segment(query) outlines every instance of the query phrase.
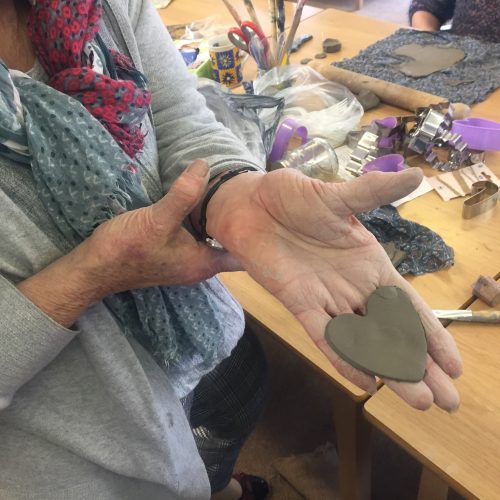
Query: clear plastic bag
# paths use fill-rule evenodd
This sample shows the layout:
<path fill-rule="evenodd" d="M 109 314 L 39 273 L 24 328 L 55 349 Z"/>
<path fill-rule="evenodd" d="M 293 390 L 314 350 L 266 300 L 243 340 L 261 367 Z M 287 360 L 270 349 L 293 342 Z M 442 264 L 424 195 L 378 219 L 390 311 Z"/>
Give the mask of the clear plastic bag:
<path fill-rule="evenodd" d="M 310 67 L 303 65 L 285 65 L 272 69 L 253 82 L 255 94 L 284 98 L 285 104 L 283 118 L 292 118 L 306 127 L 310 137 L 324 137 L 334 148 L 344 143 L 348 132 L 356 128 L 363 114 L 362 106 L 352 93 L 344 86 L 328 80 Z M 260 114 L 261 119 L 266 119 L 269 110 L 263 110 Z"/>
<path fill-rule="evenodd" d="M 283 98 L 244 94 L 234 94 L 226 87 L 209 79 L 199 78 L 198 89 L 204 96 L 208 106 L 215 115 L 216 119 L 232 131 L 247 147 L 254 156 L 264 165 L 271 150 L 275 132 L 281 117 L 284 104 Z M 269 111 L 267 120 L 260 119 L 260 111 Z"/>

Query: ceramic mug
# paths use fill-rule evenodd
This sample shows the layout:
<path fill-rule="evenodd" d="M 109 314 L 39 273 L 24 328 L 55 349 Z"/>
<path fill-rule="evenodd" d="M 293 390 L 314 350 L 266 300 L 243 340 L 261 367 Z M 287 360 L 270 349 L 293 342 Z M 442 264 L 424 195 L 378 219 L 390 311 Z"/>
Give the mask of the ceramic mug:
<path fill-rule="evenodd" d="M 230 41 L 227 35 L 220 35 L 212 38 L 208 41 L 208 47 L 212 68 L 214 80 L 229 87 L 233 87 L 241 83 L 242 79 L 241 62 L 239 51 Z"/>

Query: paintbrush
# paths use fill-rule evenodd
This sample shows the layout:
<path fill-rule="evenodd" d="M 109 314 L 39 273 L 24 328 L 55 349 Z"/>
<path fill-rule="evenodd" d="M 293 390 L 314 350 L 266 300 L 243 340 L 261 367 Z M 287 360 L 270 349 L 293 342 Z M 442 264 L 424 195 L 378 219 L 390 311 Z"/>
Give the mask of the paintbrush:
<path fill-rule="evenodd" d="M 267 52 L 263 43 L 261 39 L 256 35 L 255 35 L 249 40 L 248 45 L 249 53 L 255 61 L 259 69 L 265 71 L 269 69 L 269 65 L 267 59 Z"/>
<path fill-rule="evenodd" d="M 271 60 L 277 57 L 278 43 L 277 19 L 276 16 L 276 4 L 275 0 L 268 0 L 269 17 L 271 25 L 272 30 L 271 37 L 271 45 L 269 53 L 270 63 L 271 66 L 275 66 L 277 61 Z"/>
<path fill-rule="evenodd" d="M 285 30 L 285 9 L 284 0 L 276 0 L 277 9 L 277 13 L 278 12 L 276 21 L 277 27 L 280 33 L 284 32 Z"/>
<path fill-rule="evenodd" d="M 288 56 L 290 50 L 297 30 L 300 22 L 303 8 L 307 0 L 298 0 L 295 11 L 291 27 L 289 31 L 288 36 L 285 41 L 283 48 L 280 52 L 279 57 L 279 63 L 282 65 L 286 63 Z"/>
<path fill-rule="evenodd" d="M 242 21 L 239 15 L 236 10 L 231 4 L 228 0 L 222 0 L 227 9 L 230 13 L 233 18 L 236 22 L 238 26 L 241 26 Z"/>
<path fill-rule="evenodd" d="M 249 15 L 253 23 L 258 27 L 261 32 L 264 32 L 260 24 L 255 10 L 253 4 L 251 0 L 243 0 Z"/>

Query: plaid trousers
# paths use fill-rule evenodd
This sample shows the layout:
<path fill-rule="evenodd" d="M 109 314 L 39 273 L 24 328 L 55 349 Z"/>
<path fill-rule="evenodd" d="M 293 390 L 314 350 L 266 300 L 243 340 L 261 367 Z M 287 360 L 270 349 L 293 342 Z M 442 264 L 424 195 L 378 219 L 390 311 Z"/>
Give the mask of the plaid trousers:
<path fill-rule="evenodd" d="M 193 391 L 184 399 L 183 404 L 191 424 L 196 444 L 207 471 L 213 494 L 226 487 L 231 478 L 238 455 L 246 439 L 254 428 L 265 407 L 268 391 L 267 363 L 262 349 L 256 337 L 248 328 L 228 358 L 224 360 L 211 372 L 205 375 Z"/>

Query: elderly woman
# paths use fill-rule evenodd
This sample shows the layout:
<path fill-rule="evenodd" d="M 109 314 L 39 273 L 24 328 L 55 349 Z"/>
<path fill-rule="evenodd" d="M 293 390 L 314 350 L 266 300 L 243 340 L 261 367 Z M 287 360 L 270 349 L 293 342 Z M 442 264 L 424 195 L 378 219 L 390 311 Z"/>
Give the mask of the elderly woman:
<path fill-rule="evenodd" d="M 1 499 L 173 499 L 238 498 L 243 490 L 231 478 L 237 454 L 259 415 L 265 398 L 265 363 L 257 342 L 244 332 L 243 311 L 214 276 L 219 272 L 244 269 L 287 306 L 334 365 L 343 375 L 370 392 L 376 391 L 374 378 L 351 367 L 328 347 L 323 335 L 331 316 L 363 309 L 368 296 L 380 285 L 396 285 L 406 290 L 419 312 L 427 333 L 429 355 L 425 380 L 415 384 L 387 382 L 408 403 L 423 410 L 434 403 L 451 412 L 460 402 L 451 379 L 461 373 L 461 360 L 452 339 L 414 290 L 400 277 L 372 235 L 352 215 L 402 197 L 418 185 L 422 175 L 417 169 L 397 174 L 371 174 L 347 184 L 326 184 L 292 171 L 266 173 L 237 139 L 213 119 L 149 0 L 33 0 L 0 0 L 0 198 L 2 208 L 0 250 L 0 493 Z M 223 245 L 223 251 L 204 244 L 214 238 Z"/>
<path fill-rule="evenodd" d="M 500 42 L 500 0 L 412 0 L 409 11 L 411 26 L 420 29 L 430 31 L 438 31 L 445 22 L 453 19 L 452 32 L 459 35 L 466 35 L 476 38 L 494 42 Z"/>

